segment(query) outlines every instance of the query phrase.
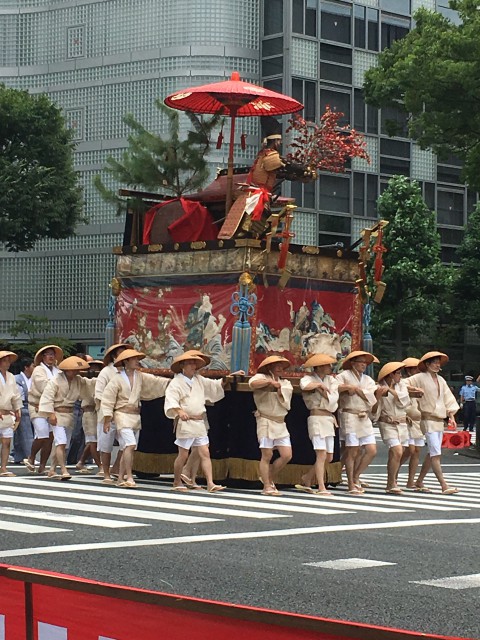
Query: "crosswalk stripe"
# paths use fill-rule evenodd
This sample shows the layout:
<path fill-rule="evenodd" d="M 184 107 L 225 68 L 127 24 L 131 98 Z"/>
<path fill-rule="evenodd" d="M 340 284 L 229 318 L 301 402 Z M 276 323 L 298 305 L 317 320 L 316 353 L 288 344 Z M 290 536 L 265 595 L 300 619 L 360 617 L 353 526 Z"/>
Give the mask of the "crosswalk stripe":
<path fill-rule="evenodd" d="M 71 530 L 69 529 L 61 528 L 44 526 L 22 523 L 7 521 L 2 519 L 0 522 L 0 530 L 11 531 L 20 533 L 39 534 L 48 533 L 67 532 Z"/>
<path fill-rule="evenodd" d="M 102 514 L 145 519 L 190 524 L 195 524 L 215 521 L 216 519 L 191 516 L 187 516 L 171 513 L 166 513 L 137 509 L 127 509 L 119 507 L 112 507 L 87 503 L 80 504 L 73 501 L 50 500 L 43 498 L 33 498 L 28 495 L 21 499 L 23 504 L 32 506 L 49 507 L 60 509 Z M 19 499 L 18 496 L 9 496 L 4 494 L 0 494 L 0 502 L 5 502 L 18 504 Z M 16 493 L 29 493 L 28 489 L 23 490 L 15 489 L 8 487 L 2 487 L 3 491 L 13 491 Z"/>
<path fill-rule="evenodd" d="M 70 499 L 88 500 L 98 502 L 104 502 L 110 504 L 120 503 L 123 505 L 132 505 L 137 508 L 148 507 L 171 509 L 178 511 L 182 511 L 206 513 L 217 515 L 259 519 L 276 518 L 286 517 L 279 514 L 275 514 L 234 509 L 224 509 L 216 507 L 179 504 L 178 502 L 172 503 L 164 502 L 160 499 L 150 500 L 146 500 L 141 497 L 132 496 L 132 491 L 128 489 L 124 491 L 129 494 L 129 498 L 117 495 L 117 491 L 113 488 L 107 489 L 109 496 L 99 495 L 96 493 L 87 494 L 73 491 L 69 488 L 65 491 L 52 489 L 48 486 L 45 490 L 38 488 L 24 488 L 16 486 L 14 487 L 6 487 L 7 491 L 16 492 L 29 495 L 39 495 L 55 497 L 67 497 Z M 138 515 L 136 510 L 132 515 Z"/>
<path fill-rule="evenodd" d="M 10 515 L 22 518 L 35 519 L 46 521 L 54 521 L 69 525 L 73 524 L 109 528 L 116 528 L 147 527 L 152 525 L 145 523 L 130 522 L 85 516 L 81 516 L 70 514 L 55 514 L 51 512 L 29 510 L 12 507 L 8 507 L 0 506 L 0 514 Z"/>
<path fill-rule="evenodd" d="M 331 515 L 338 514 L 339 509 L 348 509 L 343 513 L 351 513 L 360 510 L 388 513 L 395 513 L 409 511 L 402 509 L 392 509 L 384 507 L 368 507 L 359 505 L 353 500 L 348 500 L 342 503 L 333 498 L 324 499 L 320 502 L 320 498 L 315 496 L 305 496 L 301 498 L 290 498 L 285 494 L 280 497 L 274 497 L 264 496 L 258 493 L 248 493 L 248 499 L 243 491 L 241 494 L 229 493 L 227 498 L 225 494 L 212 496 L 204 492 L 192 492 L 185 494 L 171 492 L 160 487 L 151 488 L 150 484 L 148 489 L 142 486 L 142 497 L 134 502 L 147 505 L 143 498 L 144 494 L 152 494 L 158 499 L 151 503 L 158 506 L 160 498 L 156 497 L 161 495 L 161 499 L 175 501 L 175 505 L 169 507 L 176 510 L 179 502 L 198 502 L 202 504 L 213 502 L 217 504 L 294 513 L 307 513 L 315 515 Z M 111 489 L 83 484 L 89 479 L 82 479 L 82 491 L 92 491 L 88 498 L 94 500 L 98 492 L 107 492 L 110 496 L 120 494 L 132 496 L 131 490 L 119 489 L 112 494 Z M 308 506 L 309 497 L 318 502 L 318 506 Z M 28 479 L 29 484 L 38 484 L 38 480 Z M 271 514 L 267 514 L 269 518 L 276 517 Z M 202 506 L 201 511 L 205 512 L 206 508 Z M 243 509 L 240 514 L 246 513 Z M 190 510 L 190 506 L 184 508 Z"/>

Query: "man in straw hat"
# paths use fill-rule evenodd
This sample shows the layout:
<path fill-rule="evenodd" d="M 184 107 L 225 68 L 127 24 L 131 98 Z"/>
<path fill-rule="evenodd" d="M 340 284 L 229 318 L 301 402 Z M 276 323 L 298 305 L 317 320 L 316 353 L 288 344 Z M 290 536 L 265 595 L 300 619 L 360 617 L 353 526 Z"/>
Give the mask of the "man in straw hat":
<path fill-rule="evenodd" d="M 0 477 L 6 477 L 16 475 L 7 470 L 8 459 L 10 451 L 11 443 L 16 428 L 17 428 L 21 418 L 21 410 L 23 403 L 14 376 L 8 370 L 12 363 L 16 361 L 18 356 L 14 352 L 2 350 L 0 353 L 0 439 L 1 446 L 0 461 Z"/>
<path fill-rule="evenodd" d="M 313 373 L 304 375 L 300 381 L 303 400 L 310 411 L 310 415 L 307 422 L 308 426 L 308 431 L 316 456 L 315 464 L 311 471 L 303 476 L 301 484 L 295 485 L 296 489 L 323 496 L 332 495 L 325 487 L 325 464 L 333 459 L 335 430 L 337 424 L 334 413 L 337 409 L 339 396 L 337 380 L 332 375 L 332 366 L 337 360 L 329 355 L 319 353 L 312 356 L 305 362 L 304 367 L 313 369 Z M 314 491 L 311 486 L 316 475 L 318 490 Z"/>
<path fill-rule="evenodd" d="M 406 484 L 406 488 L 416 490 L 415 477 L 418 467 L 421 449 L 425 446 L 425 438 L 420 427 L 421 413 L 419 405 L 419 397 L 423 396 L 423 391 L 419 389 L 415 392 L 410 386 L 409 391 L 411 403 L 406 410 L 409 439 L 408 447 L 404 449 L 401 461 L 400 466 L 409 460 L 408 473 L 408 479 Z M 405 376 L 409 377 L 419 372 L 418 366 L 419 359 L 410 357 L 403 360 Z"/>
<path fill-rule="evenodd" d="M 348 483 L 348 493 L 352 495 L 360 495 L 364 493 L 361 483 L 360 477 L 374 458 L 377 452 L 371 415 L 380 396 L 388 392 L 387 388 L 378 387 L 373 379 L 365 373 L 366 367 L 374 362 L 375 356 L 367 351 L 352 351 L 344 360 L 342 364 L 343 371 L 336 376 L 339 384 L 339 398 L 340 426 L 345 444 L 344 459 Z M 364 450 L 363 454 L 359 456 L 361 446 Z"/>
<path fill-rule="evenodd" d="M 82 424 L 82 428 L 84 433 L 85 445 L 82 453 L 76 464 L 76 472 L 83 474 L 90 474 L 89 470 L 86 466 L 88 460 L 92 458 L 97 466 L 97 475 L 104 476 L 100 456 L 97 448 L 97 414 L 95 400 L 95 388 L 97 378 L 104 366 L 103 361 L 91 359 L 88 363 L 89 369 L 85 374 L 88 381 L 82 392 L 81 400 Z"/>
<path fill-rule="evenodd" d="M 38 470 L 38 474 L 43 474 L 51 452 L 53 440 L 53 432 L 52 427 L 44 416 L 40 415 L 38 409 L 41 396 L 48 382 L 56 376 L 59 372 L 58 365 L 63 359 L 63 352 L 61 348 L 56 345 L 46 345 L 38 350 L 34 357 L 34 363 L 35 367 L 31 377 L 31 384 L 28 396 L 28 407 L 34 430 L 35 437 L 29 457 L 23 460 L 29 471 L 34 472 L 35 468 L 36 455 L 40 453 L 40 460 Z"/>
<path fill-rule="evenodd" d="M 408 389 L 406 384 L 401 377 L 401 372 L 404 366 L 403 362 L 389 362 L 382 367 L 377 378 L 379 385 L 387 388 L 388 392 L 380 398 L 377 406 L 376 417 L 383 442 L 388 447 L 387 480 L 386 493 L 395 495 L 403 493 L 397 485 L 397 477 L 404 449 L 408 446 L 409 436 L 407 422 L 407 409 L 411 403 Z"/>
<path fill-rule="evenodd" d="M 100 372 L 96 380 L 94 397 L 97 414 L 97 447 L 100 457 L 102 470 L 104 474 L 103 484 L 113 484 L 114 481 L 111 474 L 118 475 L 122 453 L 120 450 L 117 456 L 113 467 L 110 469 L 111 458 L 116 437 L 116 430 L 115 423 L 111 422 L 108 433 L 104 433 L 103 427 L 104 417 L 101 408 L 101 402 L 104 390 L 107 385 L 114 376 L 118 373 L 118 369 L 114 366 L 114 361 L 124 350 L 132 348 L 130 344 L 124 343 L 117 343 L 112 345 L 105 351 L 103 361 L 104 367 Z"/>
<path fill-rule="evenodd" d="M 285 418 L 290 408 L 293 388 L 289 380 L 284 379 L 280 376 L 290 365 L 290 361 L 282 356 L 272 355 L 264 359 L 257 368 L 257 373 L 249 380 L 249 385 L 253 392 L 254 401 L 257 409 L 255 413 L 257 425 L 257 435 L 261 456 L 259 467 L 263 488 L 262 494 L 273 496 L 282 495 L 276 488 L 276 483 L 279 473 L 291 459 L 292 453 L 290 435 L 285 423 Z M 271 464 L 274 448 L 278 451 L 279 457 Z"/>
<path fill-rule="evenodd" d="M 134 488 L 136 484 L 133 478 L 133 456 L 137 446 L 141 427 L 140 400 L 152 400 L 164 396 L 170 380 L 168 379 L 139 371 L 141 359 L 146 358 L 145 354 L 130 348 L 122 351 L 115 359 L 114 364 L 119 370 L 104 389 L 101 402 L 104 424 L 104 432 L 109 433 L 113 421 L 115 423 L 119 444 L 123 454 L 120 462 L 118 487 Z"/>
<path fill-rule="evenodd" d="M 207 484 L 207 490 L 212 493 L 224 490 L 225 486 L 214 484 L 205 416 L 206 412 L 206 402 L 214 403 L 224 398 L 224 379 L 208 379 L 198 374 L 199 369 L 205 367 L 205 361 L 203 357 L 186 352 L 172 360 L 171 369 L 176 375 L 166 390 L 164 411 L 167 417 L 174 420 L 174 429 L 176 436 L 175 443 L 178 448 L 178 454 L 174 464 L 174 480 L 172 490 L 181 492 L 185 492 L 189 490 L 182 482 L 182 473 L 188 458 L 191 449 L 197 449 L 203 471 Z"/>
<path fill-rule="evenodd" d="M 428 452 L 416 483 L 417 490 L 423 492 L 431 492 L 428 488 L 424 486 L 424 479 L 431 467 L 441 487 L 442 494 L 449 495 L 459 492 L 457 488 L 448 486 L 443 475 L 441 464 L 441 451 L 445 422 L 447 418 L 451 421 L 452 425 L 456 427 L 455 415 L 460 408 L 445 379 L 438 374 L 449 359 L 446 354 L 436 351 L 431 351 L 423 355 L 418 364 L 419 372 L 408 378 L 404 381 L 411 387 L 423 389 L 423 395 L 419 400 L 421 415 L 420 426 L 426 437 Z"/>
<path fill-rule="evenodd" d="M 71 476 L 66 468 L 66 452 L 70 445 L 74 424 L 74 405 L 80 398 L 87 381 L 79 375 L 90 368 L 88 363 L 75 355 L 62 360 L 59 366 L 60 370 L 46 385 L 39 402 L 38 413 L 47 419 L 53 431 L 54 450 L 48 475 L 52 479 L 70 480 Z M 60 468 L 60 476 L 56 472 L 57 464 Z"/>

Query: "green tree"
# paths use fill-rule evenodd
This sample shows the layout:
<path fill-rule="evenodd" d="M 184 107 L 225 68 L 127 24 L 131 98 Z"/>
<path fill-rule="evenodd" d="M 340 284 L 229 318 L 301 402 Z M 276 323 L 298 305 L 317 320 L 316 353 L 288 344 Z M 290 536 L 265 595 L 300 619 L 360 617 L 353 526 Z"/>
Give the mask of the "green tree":
<path fill-rule="evenodd" d="M 179 112 L 164 105 L 159 99 L 154 102 L 161 115 L 167 119 L 167 137 L 149 132 L 129 113 L 123 119 L 132 132 L 128 137 L 128 148 L 123 154 L 121 162 L 109 156 L 105 171 L 114 177 L 116 181 L 125 186 L 163 192 L 178 197 L 187 192 L 194 192 L 202 187 L 209 175 L 208 165 L 205 157 L 209 150 L 211 132 L 220 123 L 220 115 L 206 119 L 187 112 L 193 130 L 189 131 L 185 140 L 180 140 L 180 121 Z M 94 180 L 95 185 L 104 199 L 113 203 L 120 202 L 115 193 L 106 187 L 99 175 Z"/>
<path fill-rule="evenodd" d="M 469 217 L 464 236 L 458 251 L 460 258 L 460 265 L 456 273 L 454 291 L 455 289 L 456 315 L 462 322 L 464 326 L 472 326 L 479 330 L 480 326 L 480 282 L 477 277 L 480 269 L 480 202 Z"/>
<path fill-rule="evenodd" d="M 46 317 L 29 314 L 19 314 L 17 319 L 11 326 L 10 333 L 14 338 L 26 336 L 29 342 L 45 338 L 50 332 L 51 325 L 50 320 Z"/>
<path fill-rule="evenodd" d="M 45 95 L 34 95 L 0 85 L 0 242 L 4 243 L 9 251 L 21 251 L 30 249 L 41 238 L 64 238 L 72 235 L 78 222 L 83 221 L 81 192 L 73 166 L 73 146 L 70 132 L 67 128 L 60 111 Z"/>
<path fill-rule="evenodd" d="M 452 280 L 452 270 L 441 263 L 440 254 L 440 239 L 435 227 L 435 214 L 429 210 L 422 197 L 419 185 L 402 176 L 396 176 L 390 180 L 387 188 L 378 200 L 379 217 L 389 222 L 384 231 L 384 241 L 387 251 L 384 255 L 385 270 L 382 279 L 387 286 L 383 299 L 373 310 L 371 329 L 375 343 L 394 343 L 394 358 L 403 358 L 405 353 L 404 343 L 408 342 L 412 349 L 438 344 L 438 338 L 442 320 L 447 312 L 446 303 Z"/>
<path fill-rule="evenodd" d="M 463 178 L 473 188 L 480 189 L 480 16 L 479 3 L 474 0 L 451 0 L 450 5 L 460 13 L 461 23 L 456 25 L 440 14 L 421 8 L 415 14 L 416 26 L 406 37 L 395 42 L 378 56 L 378 67 L 368 70 L 365 76 L 364 92 L 367 103 L 377 107 L 395 107 L 408 114 L 409 135 L 418 141 L 422 148 L 430 148 L 443 158 L 453 153 L 464 162 Z M 390 122 L 390 135 L 394 135 L 396 130 L 395 124 Z"/>

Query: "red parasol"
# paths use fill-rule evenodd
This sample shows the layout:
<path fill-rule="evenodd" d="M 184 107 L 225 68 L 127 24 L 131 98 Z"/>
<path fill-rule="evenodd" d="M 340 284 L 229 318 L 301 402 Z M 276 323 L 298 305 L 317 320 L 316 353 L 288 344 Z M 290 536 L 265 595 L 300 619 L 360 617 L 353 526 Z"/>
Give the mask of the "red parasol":
<path fill-rule="evenodd" d="M 165 98 L 164 103 L 168 106 L 180 110 L 198 113 L 213 114 L 220 113 L 231 117 L 229 152 L 228 163 L 226 213 L 230 209 L 232 198 L 233 174 L 233 155 L 235 124 L 236 117 L 259 116 L 275 116 L 297 112 L 303 108 L 302 104 L 290 97 L 253 84 L 241 81 L 238 72 L 232 72 L 230 80 L 208 84 L 179 91 Z"/>

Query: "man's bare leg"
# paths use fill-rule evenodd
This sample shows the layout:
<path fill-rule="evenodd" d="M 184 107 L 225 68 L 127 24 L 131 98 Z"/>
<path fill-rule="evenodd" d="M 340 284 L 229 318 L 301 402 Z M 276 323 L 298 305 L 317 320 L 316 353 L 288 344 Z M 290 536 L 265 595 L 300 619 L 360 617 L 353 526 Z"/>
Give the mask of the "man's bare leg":
<path fill-rule="evenodd" d="M 420 455 L 420 447 L 413 445 L 409 446 L 410 451 L 409 470 L 408 475 L 407 488 L 415 488 L 415 476 L 418 468 Z"/>
<path fill-rule="evenodd" d="M 189 450 L 178 446 L 178 453 L 177 457 L 174 462 L 174 476 L 173 487 L 186 487 L 182 482 L 181 477 L 182 471 L 187 461 L 189 453 Z"/>
<path fill-rule="evenodd" d="M 273 449 L 261 448 L 261 459 L 259 465 L 259 471 L 261 480 L 264 486 L 264 489 L 268 489 L 272 484 L 272 479 L 270 473 L 270 464 L 273 454 Z"/>
<path fill-rule="evenodd" d="M 42 443 L 40 450 L 40 459 L 38 471 L 39 475 L 45 471 L 50 455 L 52 451 L 53 439 L 53 433 L 50 433 L 48 438 L 43 438 L 38 441 Z"/>
<path fill-rule="evenodd" d="M 359 454 L 360 446 L 347 446 L 345 449 L 346 452 L 345 457 L 345 468 L 347 476 L 348 488 L 349 491 L 353 491 L 357 490 L 354 480 L 355 479 L 354 475 L 355 463 L 357 458 Z"/>
<path fill-rule="evenodd" d="M 133 474 L 133 457 L 135 449 L 135 445 L 125 446 L 121 460 L 119 468 L 119 484 L 125 481 L 130 483 L 134 483 Z"/>
<path fill-rule="evenodd" d="M 415 483 L 416 488 L 420 489 L 424 487 L 424 481 L 426 476 L 431 468 L 431 460 L 430 455 L 428 452 L 422 465 L 420 473 Z"/>
<path fill-rule="evenodd" d="M 9 454 L 10 454 L 11 442 L 11 438 L 5 438 L 1 437 L 0 442 L 1 442 L 0 473 L 8 473 L 7 467 Z"/>
<path fill-rule="evenodd" d="M 389 491 L 397 489 L 397 479 L 398 471 L 403 452 L 403 446 L 401 444 L 394 446 L 390 447 L 388 452 L 387 473 L 387 483 L 386 490 Z"/>
<path fill-rule="evenodd" d="M 270 465 L 270 474 L 271 484 L 275 486 L 278 476 L 280 472 L 288 463 L 292 457 L 292 448 L 289 446 L 280 446 L 276 448 L 280 456 Z"/>
<path fill-rule="evenodd" d="M 367 444 L 363 446 L 363 452 L 360 458 L 357 457 L 354 469 L 354 484 L 358 486 L 362 486 L 361 485 L 360 475 L 365 472 L 368 467 L 375 457 L 377 453 L 377 449 L 376 444 Z"/>
<path fill-rule="evenodd" d="M 192 447 L 190 454 L 181 474 L 183 480 L 187 486 L 197 486 L 196 479 L 200 465 L 200 456 L 198 451 L 198 447 Z"/>
<path fill-rule="evenodd" d="M 318 491 L 321 493 L 328 494 L 325 484 L 325 465 L 327 461 L 330 463 L 334 455 L 330 453 L 327 454 L 326 450 L 316 450 L 316 461 L 314 467 L 315 472 L 318 485 Z"/>

